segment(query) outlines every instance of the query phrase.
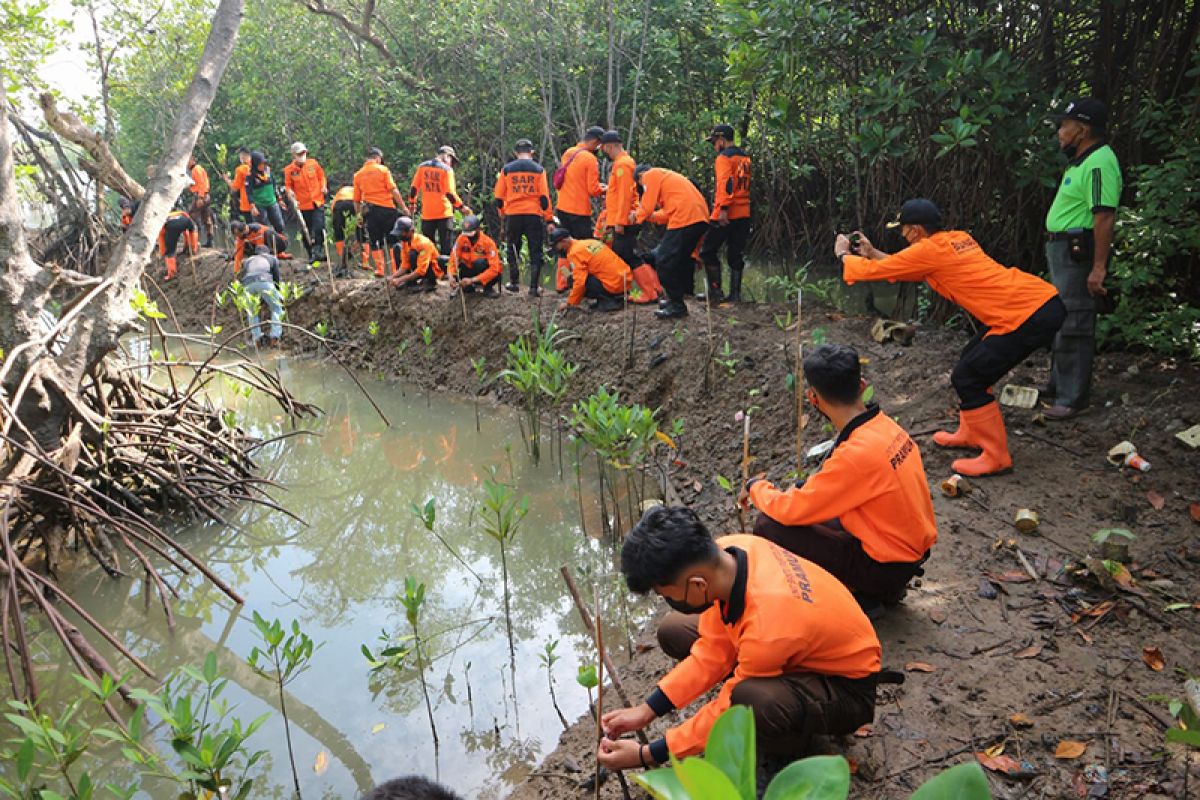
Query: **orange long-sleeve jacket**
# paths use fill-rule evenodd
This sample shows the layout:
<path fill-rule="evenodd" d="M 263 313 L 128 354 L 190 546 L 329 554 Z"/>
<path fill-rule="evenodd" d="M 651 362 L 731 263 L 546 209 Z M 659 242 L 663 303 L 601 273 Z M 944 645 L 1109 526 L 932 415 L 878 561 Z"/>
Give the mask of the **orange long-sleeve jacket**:
<path fill-rule="evenodd" d="M 354 194 L 353 200 L 357 203 L 362 203 L 389 208 L 395 208 L 393 193 L 397 188 L 393 177 L 389 169 L 381 163 L 368 160 L 359 171 L 355 173 L 353 180 Z"/>
<path fill-rule="evenodd" d="M 730 146 L 717 155 L 715 162 L 715 185 L 714 200 L 711 219 L 717 220 L 723 207 L 727 210 L 728 219 L 732 220 L 750 217 L 750 197 L 751 161 L 748 155 L 738 146 Z"/>
<path fill-rule="evenodd" d="M 250 164 L 239 164 L 234 173 L 231 183 L 231 191 L 235 193 L 239 196 L 239 210 L 243 212 L 249 212 L 251 208 L 248 196 L 246 190 L 246 185 L 250 170 Z"/>
<path fill-rule="evenodd" d="M 417 276 L 424 277 L 431 267 L 436 278 L 441 278 L 443 273 L 438 260 L 439 250 L 432 240 L 419 233 L 414 233 L 412 240 L 400 240 L 400 269 L 402 273 L 415 270 Z"/>
<path fill-rule="evenodd" d="M 636 166 L 634 159 L 625 152 L 614 161 L 610 172 L 605 201 L 605 212 L 608 226 L 623 226 L 631 224 L 629 219 L 637 204 L 637 192 L 634 174 Z"/>
<path fill-rule="evenodd" d="M 749 491 L 752 502 L 764 514 L 783 525 L 809 525 L 837 518 L 845 529 L 861 541 L 866 554 L 880 563 L 915 562 L 923 558 L 937 539 L 937 529 L 927 480 L 918 446 L 900 425 L 875 408 L 851 420 L 839 435 L 832 452 L 820 470 L 800 486 L 781 491 L 765 479 L 751 482 Z"/>
<path fill-rule="evenodd" d="M 592 216 L 591 198 L 600 196 L 603 192 L 600 186 L 598 161 L 593 153 L 583 146 L 582 142 L 568 149 L 562 155 L 559 163 L 567 165 L 562 187 L 558 190 L 556 210 L 582 216 Z"/>
<path fill-rule="evenodd" d="M 698 188 L 686 177 L 674 171 L 656 167 L 645 171 L 642 180 L 644 190 L 637 215 L 637 222 L 640 224 L 651 218 L 655 211 L 661 207 L 666 216 L 667 229 L 677 229 L 708 220 L 709 214 L 707 203 Z"/>
<path fill-rule="evenodd" d="M 413 205 L 419 194 L 420 200 L 420 212 L 422 220 L 438 220 L 452 217 L 454 209 L 460 208 L 463 204 L 456 191 L 455 175 L 453 169 L 443 162 L 435 159 L 420 164 L 415 171 L 410 185 L 409 204 Z"/>
<path fill-rule="evenodd" d="M 487 284 L 502 273 L 502 265 L 496 243 L 491 237 L 481 231 L 474 240 L 465 234 L 460 234 L 450 255 L 450 259 L 447 266 L 447 273 L 457 278 L 459 263 L 470 264 L 479 259 L 486 259 L 489 267 L 477 277 L 481 284 Z"/>
<path fill-rule="evenodd" d="M 530 159 L 514 159 L 504 166 L 498 176 L 494 189 L 497 205 L 503 215 L 507 216 L 526 215 L 536 215 L 548 220 L 553 217 L 549 192 L 549 187 L 544 167 Z"/>
<path fill-rule="evenodd" d="M 206 197 L 210 194 L 211 188 L 211 183 L 206 170 L 198 163 L 190 170 L 190 176 L 193 183 L 191 187 L 191 192 L 198 197 Z"/>
<path fill-rule="evenodd" d="M 233 263 L 235 273 L 240 272 L 242 263 L 245 257 L 252 255 L 257 247 L 261 245 L 270 247 L 274 255 L 278 257 L 291 258 L 286 253 L 287 239 L 272 228 L 257 223 L 253 223 L 248 226 L 246 233 L 237 237 L 235 242 Z"/>
<path fill-rule="evenodd" d="M 662 679 L 647 702 L 660 715 L 673 708 L 683 708 L 725 679 L 717 697 L 680 725 L 666 731 L 666 745 L 670 753 L 680 758 L 703 751 L 712 724 L 729 706 L 734 687 L 747 678 L 770 678 L 795 671 L 862 679 L 880 671 L 881 647 L 875 631 L 849 590 L 824 569 L 763 539 L 746 533 L 719 538 L 716 543 L 738 558 L 738 577 L 730 602 L 717 602 L 699 616 L 699 636 L 688 655 Z"/>
<path fill-rule="evenodd" d="M 283 171 L 285 185 L 294 195 L 300 210 L 311 210 L 324 204 L 327 187 L 326 175 L 320 164 L 314 158 L 309 158 L 301 165 L 297 165 L 294 161 L 285 166 Z"/>
<path fill-rule="evenodd" d="M 602 242 L 592 239 L 576 240 L 567 253 L 567 258 L 572 270 L 572 288 L 567 300 L 569 305 L 578 306 L 584 297 L 586 280 L 589 275 L 596 277 L 608 292 L 618 295 L 624 295 L 632 285 L 632 272 L 626 263 L 610 248 Z"/>
<path fill-rule="evenodd" d="M 331 202 L 335 204 L 339 202 L 348 201 L 354 202 L 354 190 L 353 186 L 342 186 L 334 195 Z"/>
<path fill-rule="evenodd" d="M 1010 334 L 1058 292 L 1053 285 L 1018 268 L 1006 268 L 988 256 L 968 233 L 961 231 L 940 231 L 897 253 L 877 261 L 854 255 L 847 255 L 843 261 L 844 280 L 849 284 L 864 280 L 915 281 L 925 280 L 934 291 L 962 307 L 988 328 L 987 336 Z"/>

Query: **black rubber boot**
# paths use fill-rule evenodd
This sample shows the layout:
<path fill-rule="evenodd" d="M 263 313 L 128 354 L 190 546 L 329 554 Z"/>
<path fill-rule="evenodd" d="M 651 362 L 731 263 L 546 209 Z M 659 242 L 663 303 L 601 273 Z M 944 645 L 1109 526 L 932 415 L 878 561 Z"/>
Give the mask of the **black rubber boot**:
<path fill-rule="evenodd" d="M 741 302 L 741 296 L 740 292 L 743 274 L 743 270 L 730 270 L 730 290 L 726 300 L 734 303 Z"/>

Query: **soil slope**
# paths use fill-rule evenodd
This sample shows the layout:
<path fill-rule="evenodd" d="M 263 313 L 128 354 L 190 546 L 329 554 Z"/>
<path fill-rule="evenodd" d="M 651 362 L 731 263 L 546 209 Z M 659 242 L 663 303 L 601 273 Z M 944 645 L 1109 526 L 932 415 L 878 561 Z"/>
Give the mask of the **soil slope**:
<path fill-rule="evenodd" d="M 997 744 L 1036 775 L 1017 779 L 989 771 L 995 797 L 1193 797 L 1179 745 L 1164 745 L 1167 707 L 1151 695 L 1182 696 L 1182 674 L 1200 672 L 1200 605 L 1166 611 L 1168 605 L 1200 602 L 1200 526 L 1189 517 L 1189 505 L 1200 500 L 1200 453 L 1175 442 L 1174 433 L 1200 421 L 1198 366 L 1144 354 L 1106 354 L 1099 357 L 1093 411 L 1070 422 L 1039 426 L 1030 411 L 1005 410 L 1016 471 L 977 482 L 971 498 L 948 498 L 938 489 L 955 455 L 935 448 L 928 434 L 953 420 L 955 404 L 948 373 L 967 334 L 945 329 L 920 329 L 910 347 L 873 342 L 870 318 L 810 307 L 805 312 L 803 335 L 856 346 L 879 405 L 914 434 L 923 451 L 941 534 L 921 583 L 900 607 L 878 623 L 886 666 L 907 670 L 907 684 L 881 690 L 874 726 L 856 736 L 822 742 L 823 751 L 845 753 L 855 766 L 853 798 L 903 798 L 935 772 Z M 734 414 L 751 403 L 757 405 L 751 439 L 754 467 L 778 481 L 795 468 L 794 394 L 786 388 L 797 334 L 780 329 L 782 306 L 746 305 L 711 310 L 711 341 L 724 363 L 705 368 L 711 342 L 703 304 L 691 303 L 691 316 L 679 324 L 657 321 L 647 308 L 609 314 L 570 311 L 559 322 L 576 335 L 563 349 L 581 367 L 566 400 L 572 401 L 605 383 L 627 400 L 661 407 L 664 422 L 681 417 L 686 427 L 670 480 L 682 501 L 696 508 L 717 533 L 737 529 L 733 505 L 715 476 L 740 476 L 741 428 Z M 491 373 L 503 366 L 506 344 L 530 328 L 534 306 L 548 320 L 559 297 L 467 297 L 467 315 L 443 285 L 433 294 L 388 291 L 371 279 L 338 280 L 335 294 L 307 274 L 312 290 L 289 309 L 289 322 L 311 330 L 322 321 L 342 358 L 353 365 L 435 389 L 474 393 L 478 385 L 470 360 L 483 356 Z M 164 289 L 182 328 L 198 332 L 214 318 L 230 333 L 240 326 L 229 306 L 213 309 L 212 294 L 231 273 L 220 257 L 210 252 L 181 268 L 179 278 Z M 592 720 L 584 718 L 563 735 L 559 748 L 511 796 L 521 799 L 584 796 L 575 783 L 592 769 Z M 1137 535 L 1124 586 L 1074 574 L 1096 529 L 1126 527 Z M 617 663 L 636 702 L 668 666 L 647 630 L 637 653 Z M 1147 474 L 1111 467 L 1103 456 L 1112 445 L 1129 437 L 1154 467 Z M 1035 387 L 1044 384 L 1048 358 L 1038 353 L 1008 377 L 1011 382 Z M 284 347 L 326 358 L 328 346 L 290 330 Z M 1034 509 L 1041 517 L 1040 535 L 1020 534 L 1011 523 L 1020 508 Z M 1081 756 L 1056 759 L 1055 750 L 1063 740 L 1087 745 Z M 828 437 L 819 419 L 808 420 L 806 447 Z M 487 391 L 498 402 L 518 402 L 508 388 L 494 383 Z M 622 796 L 613 779 L 603 787 L 603 797 Z M 427 355 L 420 333 L 428 325 L 433 346 Z"/>

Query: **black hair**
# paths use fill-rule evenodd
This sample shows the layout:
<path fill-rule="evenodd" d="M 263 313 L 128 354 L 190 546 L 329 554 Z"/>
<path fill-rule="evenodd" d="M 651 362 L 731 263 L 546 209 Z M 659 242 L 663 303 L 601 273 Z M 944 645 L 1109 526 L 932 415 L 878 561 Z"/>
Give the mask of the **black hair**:
<path fill-rule="evenodd" d="M 234 234 L 247 230 L 247 224 L 242 220 L 235 219 L 230 221 L 230 229 Z"/>
<path fill-rule="evenodd" d="M 673 583 L 684 570 L 697 564 L 714 562 L 718 557 L 720 550 L 704 525 L 694 511 L 684 506 L 654 506 L 648 510 L 626 537 L 621 553 L 621 569 L 629 589 L 638 594 L 645 594 L 654 587 Z"/>
<path fill-rule="evenodd" d="M 391 780 L 377 786 L 363 796 L 361 800 L 462 800 L 459 796 L 440 784 L 431 781 L 421 776 L 411 775 Z"/>
<path fill-rule="evenodd" d="M 251 154 L 251 160 L 250 171 L 247 178 L 247 190 L 253 190 L 271 182 L 269 174 L 268 160 L 265 154 L 259 151 L 253 151 Z"/>
<path fill-rule="evenodd" d="M 247 155 L 251 154 L 251 149 L 245 146 L 240 146 L 237 150 L 237 154 L 247 154 Z"/>
<path fill-rule="evenodd" d="M 859 397 L 861 381 L 861 368 L 858 353 L 849 345 L 825 343 L 817 346 L 804 359 L 803 368 L 806 381 L 820 396 L 836 403 L 847 404 L 853 403 Z"/>
<path fill-rule="evenodd" d="M 635 179 L 640 179 L 643 174 L 647 171 L 653 168 L 649 163 L 639 163 L 635 169 Z"/>

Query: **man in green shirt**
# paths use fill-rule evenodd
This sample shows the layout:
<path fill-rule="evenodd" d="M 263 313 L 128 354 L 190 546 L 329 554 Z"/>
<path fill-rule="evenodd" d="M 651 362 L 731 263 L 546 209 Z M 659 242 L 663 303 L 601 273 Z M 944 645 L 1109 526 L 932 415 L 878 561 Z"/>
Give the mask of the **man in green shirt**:
<path fill-rule="evenodd" d="M 1066 305 L 1067 315 L 1052 348 L 1051 372 L 1047 395 L 1053 397 L 1053 405 L 1044 412 L 1048 420 L 1068 420 L 1087 407 L 1095 348 L 1096 299 L 1107 294 L 1104 283 L 1111 254 L 1116 209 L 1119 203 L 1123 182 L 1117 158 L 1105 140 L 1106 106 L 1096 98 L 1086 97 L 1072 101 L 1059 117 L 1057 135 L 1061 151 L 1070 159 L 1046 219 L 1046 255 L 1052 281 Z"/>

